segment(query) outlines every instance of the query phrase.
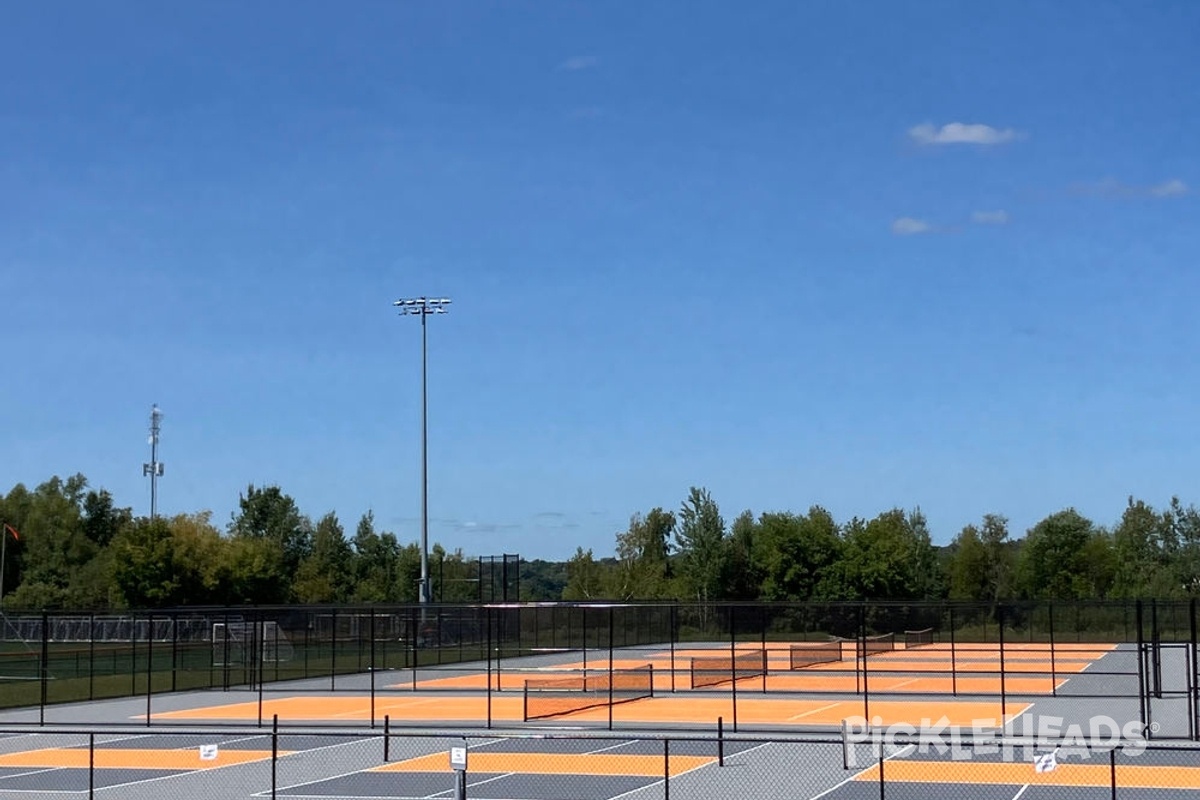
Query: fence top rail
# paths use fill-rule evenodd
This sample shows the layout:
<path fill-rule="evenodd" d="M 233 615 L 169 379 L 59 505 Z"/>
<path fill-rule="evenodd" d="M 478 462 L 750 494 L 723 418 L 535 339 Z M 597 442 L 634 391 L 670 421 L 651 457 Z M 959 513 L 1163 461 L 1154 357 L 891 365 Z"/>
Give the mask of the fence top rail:
<path fill-rule="evenodd" d="M 720 740 L 745 743 L 843 746 L 846 742 L 845 735 L 793 732 L 777 734 L 718 732 L 702 733 L 685 731 L 649 733 L 642 731 L 542 731 L 491 729 L 422 730 L 393 727 L 387 735 L 405 739 L 498 738 L 507 740 L 562 741 L 716 742 Z M 383 738 L 383 728 L 334 728 L 315 726 L 282 726 L 275 728 L 267 721 L 262 725 L 184 726 L 82 725 L 50 724 L 36 727 L 39 733 L 63 735 L 146 735 L 149 730 L 160 736 L 227 736 L 231 733 L 262 735 L 276 730 L 281 736 L 315 735 L 351 739 Z M 1183 741 L 1152 741 L 1126 738 L 1095 740 L 1088 739 L 973 735 L 969 728 L 941 736 L 899 735 L 888 743 L 899 746 L 944 744 L 947 736 L 954 736 L 954 742 L 965 749 L 1002 746 L 1045 750 L 1060 747 L 1084 747 L 1103 751 L 1133 747 L 1147 751 L 1200 753 L 1200 743 Z M 25 735 L 30 727 L 0 726 L 0 735 Z"/>
<path fill-rule="evenodd" d="M 993 604 L 967 601 L 931 600 L 750 601 L 725 600 L 708 602 L 677 600 L 635 600 L 625 601 L 603 600 L 481 602 L 434 602 L 427 605 L 416 603 L 251 605 L 235 606 L 188 606 L 131 609 L 118 612 L 102 608 L 50 609 L 7 607 L 4 614 L 43 617 L 97 615 L 145 618 L 150 615 L 174 617 L 189 616 L 210 616 L 223 613 L 253 615 L 310 613 L 319 611 L 342 613 L 414 613 L 454 609 L 615 608 L 745 609 L 749 608 L 810 610 L 815 609 L 959 610 L 964 609 L 990 612 L 1011 610 L 1024 611 L 1049 608 L 1064 609 L 1074 608 L 1102 610 L 1156 606 L 1160 608 L 1187 607 L 1194 599 L 1163 599 L 1146 598 L 1121 600 L 1014 600 Z"/>

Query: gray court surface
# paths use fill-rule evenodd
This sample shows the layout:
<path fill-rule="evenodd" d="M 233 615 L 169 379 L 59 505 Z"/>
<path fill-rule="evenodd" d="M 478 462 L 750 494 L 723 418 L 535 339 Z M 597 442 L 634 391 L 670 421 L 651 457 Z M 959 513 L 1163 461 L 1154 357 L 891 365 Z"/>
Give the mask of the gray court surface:
<path fill-rule="evenodd" d="M 125 800 L 241 800 L 266 797 L 348 800 L 453 798 L 454 778 L 448 759 L 449 748 L 466 744 L 474 765 L 467 774 L 468 797 L 496 800 L 714 800 L 725 797 L 764 800 L 875 800 L 881 793 L 869 744 L 845 746 L 839 731 L 757 729 L 728 735 L 719 749 L 712 730 L 667 725 L 658 730 L 596 731 L 560 721 L 493 731 L 474 725 L 394 729 L 386 741 L 381 728 L 343 720 L 324 726 L 284 726 L 273 734 L 269 727 L 242 723 L 205 726 L 176 721 L 144 723 L 145 697 L 0 712 L 0 800 L 92 796 Z M 1010 709 L 1024 709 L 999 734 L 1040 738 L 1049 719 L 1060 736 L 1075 726 L 1086 737 L 1099 716 L 1121 727 L 1139 718 L 1136 652 L 1124 645 L 1094 661 L 1082 672 L 1063 674 L 1056 694 L 1012 695 Z M 930 781 L 886 780 L 885 793 L 890 800 L 1087 800 L 1112 797 L 1110 786 L 1044 785 L 1033 774 L 1033 747 L 1012 756 L 979 749 L 967 756 L 973 764 L 1020 763 L 1028 770 L 1028 782 L 1003 783 L 938 781 L 938 764 L 956 759 L 952 754 L 911 750 L 892 755 L 885 765 L 902 760 L 928 762 Z M 1165 696 L 1148 701 L 1156 735 L 1175 736 L 1188 731 L 1188 702 L 1175 689 L 1187 667 L 1184 652 L 1164 654 Z M 1200 750 L 1158 745 L 1135 755 L 1117 752 L 1116 765 L 1161 768 L 1164 776 L 1200 773 Z M 159 712 L 256 701 L 262 696 L 252 691 L 204 691 L 151 697 L 151 710 Z M 336 677 L 337 694 L 366 694 L 372 687 L 417 682 L 447 674 L 435 668 L 411 673 L 379 673 Z M 1189 789 L 1174 787 L 1167 776 L 1155 788 L 1118 787 L 1119 800 L 1200 800 L 1200 780 L 1188 779 Z M 309 679 L 271 687 L 266 697 L 330 694 L 330 679 Z M 1088 757 L 1063 754 L 1058 775 L 1069 776 L 1078 765 L 1107 765 L 1107 750 Z M 506 661 L 511 670 L 578 661 L 578 653 Z M 872 698 L 955 703 L 945 695 L 879 694 Z M 805 692 L 805 699 L 847 700 L 846 694 Z M 203 761 L 200 748 L 216 744 L 222 760 Z M 774 695 L 744 691 L 739 683 L 740 698 L 770 700 Z M 902 674 L 903 664 L 896 661 L 880 673 Z M 641 651 L 614 652 L 616 658 L 635 659 Z"/>

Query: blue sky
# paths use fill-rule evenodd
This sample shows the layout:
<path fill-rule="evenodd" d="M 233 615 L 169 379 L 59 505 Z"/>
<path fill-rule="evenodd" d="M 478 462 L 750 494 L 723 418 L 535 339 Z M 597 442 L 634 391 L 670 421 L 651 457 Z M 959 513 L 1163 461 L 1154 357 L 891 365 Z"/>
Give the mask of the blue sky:
<path fill-rule="evenodd" d="M 940 543 L 989 511 L 1008 515 L 1015 534 L 1067 505 L 1111 525 L 1131 493 L 1156 504 L 1197 497 L 1197 235 L 1200 140 L 1200 5 L 1190 2 L 757 2 L 112 2 L 7 4 L 0 46 L 0 287 L 4 300 L 0 488 L 80 472 L 141 514 L 149 513 L 146 431 L 152 402 L 163 407 L 161 513 L 211 510 L 223 526 L 247 484 L 279 484 L 313 518 L 335 509 L 349 531 L 365 510 L 407 542 L 419 536 L 420 329 L 394 314 L 393 299 L 424 294 L 453 298 L 452 312 L 429 322 L 430 538 L 471 553 L 567 558 L 579 544 L 606 556 L 632 512 L 679 505 L 691 484 L 709 487 L 726 515 L 824 505 L 841 520 L 920 505 Z"/>

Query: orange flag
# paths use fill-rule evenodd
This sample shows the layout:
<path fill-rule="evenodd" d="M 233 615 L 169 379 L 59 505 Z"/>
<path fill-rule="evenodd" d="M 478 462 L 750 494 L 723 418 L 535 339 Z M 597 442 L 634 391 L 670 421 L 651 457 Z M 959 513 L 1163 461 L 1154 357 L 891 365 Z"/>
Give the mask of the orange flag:
<path fill-rule="evenodd" d="M 5 530 L 12 534 L 14 540 L 19 541 L 20 539 L 19 535 L 16 529 L 6 523 L 4 525 Z"/>

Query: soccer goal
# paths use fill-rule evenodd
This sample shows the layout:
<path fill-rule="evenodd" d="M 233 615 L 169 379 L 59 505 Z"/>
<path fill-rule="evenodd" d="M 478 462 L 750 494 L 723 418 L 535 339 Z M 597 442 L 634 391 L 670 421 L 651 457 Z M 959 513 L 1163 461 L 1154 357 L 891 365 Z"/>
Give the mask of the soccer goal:
<path fill-rule="evenodd" d="M 218 667 L 242 665 L 253 661 L 255 652 L 259 653 L 262 663 L 278 663 L 291 661 L 294 655 L 294 649 L 288 637 L 275 621 L 253 622 L 214 622 L 212 631 L 213 665 Z"/>

